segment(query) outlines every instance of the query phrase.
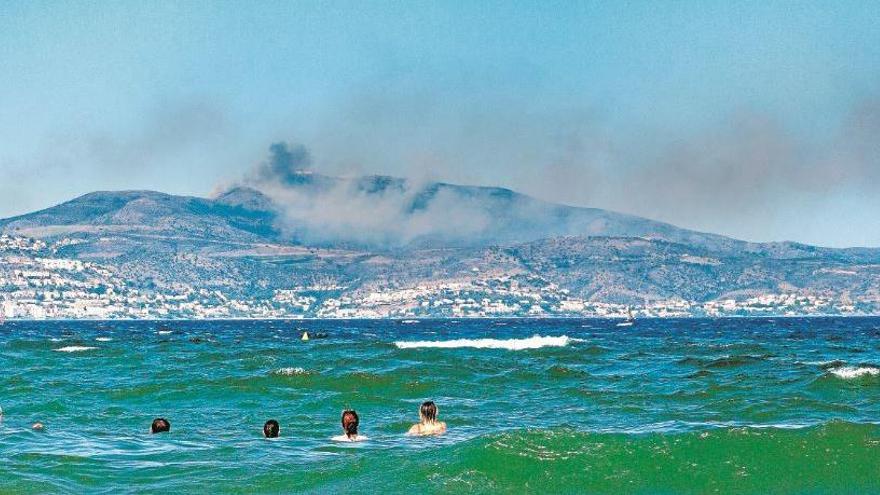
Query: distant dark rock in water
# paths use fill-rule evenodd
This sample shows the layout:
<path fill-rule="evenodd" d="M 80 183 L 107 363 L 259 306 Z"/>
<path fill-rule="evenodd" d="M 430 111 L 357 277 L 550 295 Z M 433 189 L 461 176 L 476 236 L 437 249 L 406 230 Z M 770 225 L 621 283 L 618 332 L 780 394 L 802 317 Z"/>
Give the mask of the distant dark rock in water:
<path fill-rule="evenodd" d="M 316 339 L 325 339 L 329 337 L 328 333 L 324 332 L 315 332 L 303 331 L 301 335 L 300 340 L 305 341 Z"/>

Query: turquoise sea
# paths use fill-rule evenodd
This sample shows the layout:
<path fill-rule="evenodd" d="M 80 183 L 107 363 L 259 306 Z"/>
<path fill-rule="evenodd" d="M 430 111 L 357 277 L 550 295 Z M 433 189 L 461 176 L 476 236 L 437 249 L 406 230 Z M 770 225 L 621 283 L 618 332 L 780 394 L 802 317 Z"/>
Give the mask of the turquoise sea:
<path fill-rule="evenodd" d="M 5 493 L 665 493 L 880 493 L 880 319 L 864 318 L 640 320 L 626 328 L 611 320 L 237 321 L 99 322 L 8 322 L 0 327 L 0 492 Z M 425 399 L 435 400 L 450 431 L 437 439 L 404 437 Z M 340 433 L 339 416 L 346 407 L 357 409 L 367 442 L 341 445 L 328 439 Z M 262 424 L 272 417 L 281 423 L 281 439 L 262 439 Z M 149 435 L 149 423 L 159 415 L 173 424 L 169 434 Z M 327 337 L 301 342 L 303 329 Z M 36 421 L 45 424 L 43 432 L 30 429 Z"/>

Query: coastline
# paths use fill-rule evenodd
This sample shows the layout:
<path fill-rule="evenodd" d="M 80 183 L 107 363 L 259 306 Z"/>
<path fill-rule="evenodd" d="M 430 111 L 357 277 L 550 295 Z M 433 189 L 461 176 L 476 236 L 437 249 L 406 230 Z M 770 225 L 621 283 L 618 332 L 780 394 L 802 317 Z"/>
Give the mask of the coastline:
<path fill-rule="evenodd" d="M 286 322 L 307 321 L 383 321 L 402 322 L 410 320 L 427 321 L 478 321 L 483 320 L 490 321 L 494 320 L 505 321 L 554 321 L 593 320 L 615 322 L 626 321 L 626 317 L 576 316 L 555 316 L 500 316 L 496 317 L 484 316 L 439 317 L 435 316 L 423 317 L 319 317 L 266 318 L 262 317 L 192 318 L 23 318 L 7 317 L 5 322 L 169 322 L 192 321 L 196 322 L 253 321 L 282 321 Z M 880 318 L 880 314 L 805 314 L 803 315 L 735 315 L 713 316 L 639 316 L 636 320 L 660 320 L 664 321 L 687 320 L 729 320 L 749 319 L 758 320 L 781 319 L 838 319 Z"/>

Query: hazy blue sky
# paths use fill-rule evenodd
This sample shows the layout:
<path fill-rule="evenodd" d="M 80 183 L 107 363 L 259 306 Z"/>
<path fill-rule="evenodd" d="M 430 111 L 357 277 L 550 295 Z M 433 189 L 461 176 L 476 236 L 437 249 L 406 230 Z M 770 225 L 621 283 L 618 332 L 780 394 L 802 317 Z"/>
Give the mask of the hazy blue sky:
<path fill-rule="evenodd" d="M 270 143 L 283 140 L 308 146 L 317 169 L 330 173 L 380 173 L 510 187 L 550 200 L 613 209 L 751 240 L 796 240 L 833 246 L 880 244 L 880 2 L 659 2 L 133 2 L 0 2 L 0 217 L 26 212 L 97 189 L 152 189 L 205 196 L 232 182 L 263 158 Z"/>

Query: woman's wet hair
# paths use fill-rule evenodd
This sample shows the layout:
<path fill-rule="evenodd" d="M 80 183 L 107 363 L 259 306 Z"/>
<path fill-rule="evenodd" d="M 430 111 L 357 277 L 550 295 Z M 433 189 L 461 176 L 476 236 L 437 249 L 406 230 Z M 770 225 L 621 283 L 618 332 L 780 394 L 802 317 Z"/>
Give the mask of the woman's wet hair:
<path fill-rule="evenodd" d="M 156 434 L 154 433 L 169 432 L 170 430 L 170 423 L 167 419 L 163 418 L 157 418 L 152 421 L 151 427 L 151 433 Z"/>
<path fill-rule="evenodd" d="M 434 422 L 437 418 L 438 409 L 436 405 L 433 401 L 425 401 L 420 407 L 420 413 L 423 418 L 427 421 Z"/>
<path fill-rule="evenodd" d="M 359 418 L 357 414 L 354 410 L 345 410 L 342 414 L 341 421 L 343 429 L 345 432 L 346 436 L 350 438 L 357 435 L 358 433 Z"/>
<path fill-rule="evenodd" d="M 278 438 L 280 431 L 280 426 L 277 420 L 271 419 L 264 424 L 263 431 L 265 438 Z"/>

